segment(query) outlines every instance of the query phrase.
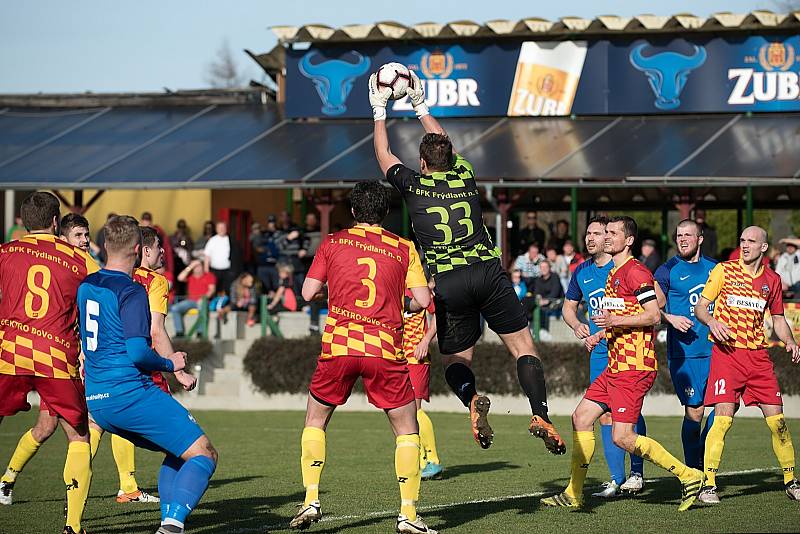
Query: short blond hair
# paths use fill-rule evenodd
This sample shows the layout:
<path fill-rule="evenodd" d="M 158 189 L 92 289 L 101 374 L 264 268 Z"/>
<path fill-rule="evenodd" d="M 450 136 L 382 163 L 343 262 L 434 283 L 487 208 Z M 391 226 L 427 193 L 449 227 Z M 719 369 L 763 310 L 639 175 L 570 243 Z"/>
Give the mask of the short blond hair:
<path fill-rule="evenodd" d="M 114 254 L 123 253 L 133 249 L 136 245 L 141 243 L 142 236 L 138 221 L 134 217 L 122 215 L 123 216 L 115 216 L 109 219 L 104 226 L 105 250 L 110 254 Z"/>

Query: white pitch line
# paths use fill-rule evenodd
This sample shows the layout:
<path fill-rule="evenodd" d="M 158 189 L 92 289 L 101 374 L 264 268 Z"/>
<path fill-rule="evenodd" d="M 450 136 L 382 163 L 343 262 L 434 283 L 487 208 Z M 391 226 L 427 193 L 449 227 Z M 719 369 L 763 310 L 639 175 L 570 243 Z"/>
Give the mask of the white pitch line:
<path fill-rule="evenodd" d="M 490 497 L 489 498 L 422 506 L 416 507 L 419 512 L 436 511 L 452 507 L 473 504 L 482 504 L 538 497 L 554 493 L 552 491 Z M 399 511 L 395 510 L 374 511 L 361 515 L 328 515 L 321 518 L 320 523 L 337 522 L 351 520 L 365 519 L 375 517 L 395 517 Z M 758 468 L 718 473 L 716 477 L 724 477 L 775 471 L 780 471 L 776 466 L 769 468 Z M 259 532 L 277 530 L 287 530 L 289 526 L 285 523 L 256 528 L 243 528 L 230 531 L 234 534 L 242 534 L 250 532 Z M 657 483 L 672 480 L 671 476 L 657 479 L 646 479 L 647 483 Z"/>

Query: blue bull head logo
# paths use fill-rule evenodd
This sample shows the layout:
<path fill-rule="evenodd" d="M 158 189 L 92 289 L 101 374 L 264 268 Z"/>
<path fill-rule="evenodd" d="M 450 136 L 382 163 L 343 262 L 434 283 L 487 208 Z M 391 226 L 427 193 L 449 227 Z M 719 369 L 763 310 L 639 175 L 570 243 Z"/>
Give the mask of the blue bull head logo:
<path fill-rule="evenodd" d="M 686 83 L 689 73 L 703 64 L 707 57 L 705 48 L 695 45 L 693 54 L 689 56 L 670 51 L 644 56 L 641 51 L 649 45 L 641 44 L 632 50 L 629 57 L 631 64 L 638 70 L 644 72 L 656 97 L 654 104 L 658 109 L 665 110 L 677 109 L 680 105 L 679 97 Z"/>
<path fill-rule="evenodd" d="M 311 59 L 318 54 L 315 50 L 303 56 L 299 64 L 299 70 L 306 77 L 312 80 L 323 104 L 322 112 L 327 115 L 338 115 L 344 113 L 347 108 L 345 103 L 353 86 L 354 80 L 367 72 L 370 66 L 370 60 L 355 51 L 351 53 L 357 58 L 355 63 L 338 59 L 325 61 L 314 64 Z"/>

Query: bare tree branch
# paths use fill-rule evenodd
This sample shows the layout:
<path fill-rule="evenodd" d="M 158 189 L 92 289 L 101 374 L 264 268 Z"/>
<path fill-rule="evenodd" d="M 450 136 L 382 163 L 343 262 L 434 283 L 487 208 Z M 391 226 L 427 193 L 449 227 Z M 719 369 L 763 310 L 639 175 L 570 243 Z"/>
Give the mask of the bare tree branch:
<path fill-rule="evenodd" d="M 226 38 L 218 50 L 217 49 L 216 59 L 207 65 L 206 81 L 214 88 L 236 88 L 245 86 L 245 78 L 233 56 L 228 40 Z"/>

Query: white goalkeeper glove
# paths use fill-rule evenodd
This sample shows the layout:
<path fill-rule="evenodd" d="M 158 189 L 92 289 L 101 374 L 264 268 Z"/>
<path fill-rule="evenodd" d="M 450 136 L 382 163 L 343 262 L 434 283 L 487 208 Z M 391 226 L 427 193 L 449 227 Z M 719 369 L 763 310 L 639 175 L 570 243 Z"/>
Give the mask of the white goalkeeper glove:
<path fill-rule="evenodd" d="M 377 84 L 377 73 L 372 73 L 369 79 L 369 100 L 372 107 L 374 120 L 377 121 L 386 119 L 386 107 L 392 92 L 390 88 L 388 87 L 379 88 Z"/>
<path fill-rule="evenodd" d="M 411 80 L 406 92 L 412 104 L 412 106 L 418 118 L 422 117 L 429 114 L 428 106 L 425 103 L 425 96 L 423 87 L 419 78 L 413 70 L 410 70 Z"/>

